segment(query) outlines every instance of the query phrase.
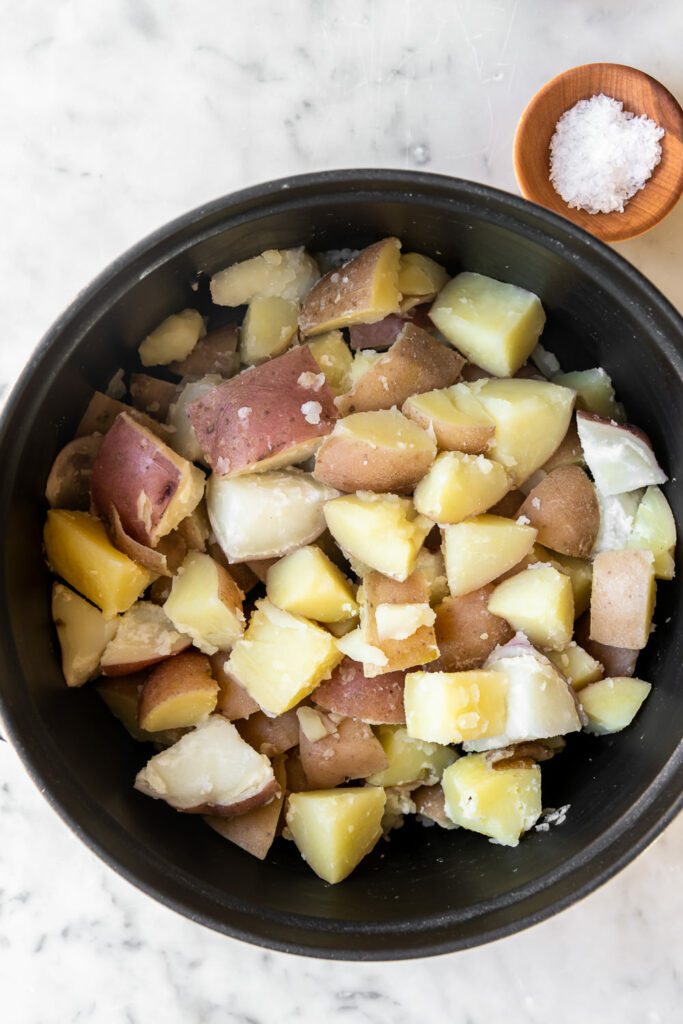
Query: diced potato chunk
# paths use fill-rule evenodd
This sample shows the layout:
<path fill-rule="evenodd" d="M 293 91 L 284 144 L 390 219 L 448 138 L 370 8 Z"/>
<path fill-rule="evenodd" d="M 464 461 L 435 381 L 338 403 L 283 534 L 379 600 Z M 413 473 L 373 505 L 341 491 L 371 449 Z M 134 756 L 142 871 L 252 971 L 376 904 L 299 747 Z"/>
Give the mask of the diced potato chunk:
<path fill-rule="evenodd" d="M 600 511 L 595 489 L 587 475 L 579 466 L 558 466 L 546 475 L 530 492 L 518 512 L 518 516 L 524 516 L 537 531 L 538 541 L 548 547 L 571 557 L 586 558 L 591 554 L 600 529 Z"/>
<path fill-rule="evenodd" d="M 639 679 L 628 677 L 611 677 L 592 683 L 581 690 L 579 698 L 583 709 L 589 720 L 586 731 L 601 734 L 615 733 L 627 727 L 632 721 L 650 692 L 652 685 Z"/>
<path fill-rule="evenodd" d="M 107 618 L 130 608 L 154 578 L 150 572 L 126 556 L 111 544 L 104 525 L 99 519 L 83 511 L 49 510 L 44 531 L 44 540 L 48 564 L 53 571 L 100 608 Z"/>
<path fill-rule="evenodd" d="M 494 588 L 492 583 L 464 595 L 456 597 L 448 596 L 436 607 L 435 634 L 441 657 L 430 665 L 430 669 L 451 672 L 467 671 L 480 668 L 490 653 L 499 645 L 504 644 L 513 637 L 513 630 L 505 620 L 489 613 L 488 602 Z"/>
<path fill-rule="evenodd" d="M 365 778 L 388 767 L 388 759 L 369 725 L 348 717 L 343 718 L 335 724 L 328 716 L 308 708 L 302 708 L 297 712 L 301 726 L 299 741 L 301 761 L 305 774 L 312 789 L 327 789 L 350 780 Z M 304 715 L 316 716 L 320 726 L 325 728 L 325 733 L 321 736 L 318 730 L 312 728 L 312 721 L 305 721 Z"/>
<path fill-rule="evenodd" d="M 404 299 L 414 297 L 419 298 L 423 301 L 436 295 L 446 284 L 448 280 L 448 274 L 442 266 L 432 259 L 419 253 L 411 252 L 400 255 L 398 286 Z"/>
<path fill-rule="evenodd" d="M 60 644 L 63 674 L 67 685 L 71 687 L 80 686 L 96 675 L 104 649 L 117 632 L 118 620 L 105 618 L 102 612 L 63 584 L 53 583 L 51 611 Z"/>
<path fill-rule="evenodd" d="M 545 323 L 545 314 L 538 296 L 522 288 L 471 272 L 462 272 L 442 289 L 430 311 L 430 317 L 447 339 L 472 362 L 498 377 L 510 377 L 521 367 L 535 347 Z"/>
<path fill-rule="evenodd" d="M 335 395 L 343 394 L 352 386 L 351 373 L 354 360 L 350 350 L 340 330 L 334 330 L 318 336 L 307 343 L 310 351 L 326 378 Z"/>
<path fill-rule="evenodd" d="M 301 247 L 287 250 L 267 250 L 258 256 L 232 265 L 214 274 L 211 280 L 211 296 L 215 304 L 233 307 L 248 304 L 258 296 L 275 296 L 290 300 L 303 300 L 320 276 L 317 264 Z"/>
<path fill-rule="evenodd" d="M 209 717 L 215 709 L 219 687 L 211 674 L 211 667 L 207 657 L 197 652 L 186 651 L 154 667 L 141 689 L 138 712 L 138 718 L 141 728 L 151 732 L 193 726 Z"/>
<path fill-rule="evenodd" d="M 483 455 L 470 455 L 455 450 L 439 454 L 431 468 L 416 487 L 413 498 L 417 511 L 439 523 L 447 524 L 456 523 L 476 514 L 484 512 L 499 501 L 511 486 L 511 481 L 502 465 L 488 459 Z"/>
<path fill-rule="evenodd" d="M 577 414 L 577 428 L 586 462 L 598 489 L 603 495 L 616 495 L 643 487 L 665 483 L 668 478 L 659 465 L 649 440 L 642 430 L 631 425 L 621 424 L 580 410 Z"/>
<path fill-rule="evenodd" d="M 332 884 L 339 882 L 348 876 L 374 846 L 382 833 L 381 824 L 386 798 L 383 788 L 364 787 L 325 790 L 291 794 L 287 802 L 286 823 L 296 845 L 307 863 L 319 877 Z"/>
<path fill-rule="evenodd" d="M 243 595 L 227 570 L 207 554 L 190 550 L 173 581 L 171 592 L 164 605 L 164 611 L 178 630 L 191 636 L 195 645 L 206 654 L 212 654 L 219 650 L 230 650 L 244 631 L 245 621 L 242 606 Z"/>
<path fill-rule="evenodd" d="M 447 814 L 455 824 L 487 836 L 506 846 L 517 846 L 521 835 L 533 826 L 542 813 L 540 767 L 536 764 L 530 767 L 496 769 L 488 765 L 483 755 L 472 754 L 461 758 L 446 770 L 442 780 Z"/>
<path fill-rule="evenodd" d="M 186 413 L 186 407 L 189 403 L 206 394 L 222 382 L 222 378 L 215 374 L 208 374 L 200 379 L 191 381 L 184 386 L 171 405 L 166 422 L 174 429 L 169 442 L 170 447 L 185 459 L 192 461 L 203 461 L 203 454 L 194 429 Z"/>
<path fill-rule="evenodd" d="M 266 856 L 276 835 L 284 801 L 286 784 L 286 774 L 283 757 L 276 757 L 272 763 L 273 770 L 280 792 L 270 802 L 244 814 L 235 817 L 227 818 L 213 815 L 204 817 L 204 821 L 217 833 L 262 861 Z"/>
<path fill-rule="evenodd" d="M 427 582 L 422 572 L 416 571 L 403 582 L 399 582 L 379 573 L 373 572 L 367 574 L 363 580 L 363 591 L 364 601 L 361 618 L 367 642 L 381 651 L 387 659 L 380 668 L 369 663 L 364 666 L 364 675 L 371 677 L 427 663 L 439 656 L 433 625 L 436 616 L 430 606 Z"/>
<path fill-rule="evenodd" d="M 656 595 L 656 587 L 652 552 L 643 550 L 604 551 L 597 555 L 593 564 L 593 581 L 591 597 L 590 638 L 608 646 L 640 650 L 646 646 L 649 636 Z"/>
<path fill-rule="evenodd" d="M 430 391 L 408 397 L 403 406 L 403 413 L 424 428 L 432 428 L 439 448 L 449 450 L 458 450 L 471 454 L 478 454 L 486 451 L 492 445 L 495 433 L 495 422 L 465 384 L 461 383 L 441 390 Z"/>
<path fill-rule="evenodd" d="M 664 495 L 658 487 L 650 486 L 639 504 L 626 546 L 631 549 L 645 549 L 651 551 L 654 557 L 654 567 L 655 577 L 668 580 L 672 579 L 675 571 L 674 556 L 676 541 L 676 524 L 670 507 Z"/>
<path fill-rule="evenodd" d="M 583 614 L 589 607 L 593 572 L 593 564 L 590 560 L 564 555 L 555 551 L 551 551 L 536 542 L 533 549 L 534 561 L 551 562 L 561 569 L 570 578 L 573 594 L 575 619 Z"/>
<path fill-rule="evenodd" d="M 427 582 L 429 597 L 429 603 L 434 607 L 446 598 L 449 594 L 446 576 L 445 563 L 442 550 L 430 551 L 427 547 L 423 546 L 418 554 L 416 569 L 423 573 Z"/>
<path fill-rule="evenodd" d="M 268 599 L 257 602 L 245 635 L 234 647 L 226 668 L 268 714 L 282 714 L 312 692 L 321 681 L 329 676 L 342 657 L 332 636 L 325 630 L 308 620 L 277 608 Z"/>
<path fill-rule="evenodd" d="M 324 512 L 327 525 L 334 538 L 343 550 L 377 571 L 400 581 L 407 579 L 414 569 L 419 551 L 434 523 L 417 514 L 411 500 L 394 495 L 363 492 L 355 495 L 340 497 L 327 502 Z"/>
<path fill-rule="evenodd" d="M 206 332 L 204 321 L 200 313 L 193 309 L 185 309 L 179 313 L 170 315 L 148 335 L 144 338 L 139 347 L 139 355 L 142 366 L 165 365 L 177 360 L 183 360 L 190 354 L 197 342 Z"/>
<path fill-rule="evenodd" d="M 458 755 L 452 748 L 438 743 L 423 740 L 410 736 L 405 726 L 381 725 L 375 730 L 385 753 L 389 760 L 389 767 L 383 771 L 368 777 L 367 781 L 373 785 L 386 787 L 420 782 L 430 785 L 439 781 L 446 767 L 455 761 Z"/>
<path fill-rule="evenodd" d="M 285 299 L 279 296 L 257 296 L 250 303 L 240 330 L 240 351 L 241 361 L 246 364 L 255 364 L 282 353 L 287 349 L 295 336 L 298 325 L 299 305 L 298 301 Z"/>
<path fill-rule="evenodd" d="M 405 705 L 407 730 L 411 737 L 445 744 L 455 743 L 498 735 L 503 732 L 506 720 L 507 679 L 502 673 L 489 671 L 468 671 L 464 672 L 412 672 L 407 674 L 405 684 Z"/>
<path fill-rule="evenodd" d="M 552 378 L 553 382 L 576 391 L 576 408 L 584 410 L 612 420 L 622 421 L 624 419 L 623 408 L 616 400 L 614 390 L 611 379 L 603 368 L 595 368 L 587 370 L 556 374 Z"/>
<path fill-rule="evenodd" d="M 357 383 L 383 356 L 382 352 L 369 349 L 354 352 L 350 372 L 350 385 L 347 391 Z"/>
<path fill-rule="evenodd" d="M 488 605 L 490 612 L 507 620 L 516 630 L 524 632 L 532 643 L 555 650 L 562 650 L 568 645 L 572 637 L 574 618 L 573 593 L 569 577 L 552 566 L 538 563 L 502 582 L 496 587 Z"/>
<path fill-rule="evenodd" d="M 335 622 L 356 616 L 358 607 L 351 585 L 344 575 L 317 546 L 305 546 L 282 558 L 269 569 L 267 575 L 267 593 L 270 600 L 280 608 L 322 622 Z"/>
<path fill-rule="evenodd" d="M 532 528 L 498 516 L 482 515 L 444 528 L 444 554 L 449 588 L 452 596 L 457 597 L 478 589 L 495 579 L 518 563 L 533 547 L 536 531 Z"/>
<path fill-rule="evenodd" d="M 103 652 L 100 665 L 102 673 L 109 676 L 119 676 L 137 672 L 158 662 L 176 655 L 191 645 L 191 637 L 177 631 L 162 608 L 150 601 L 139 600 L 119 618 L 117 632 Z"/>
<path fill-rule="evenodd" d="M 576 691 L 602 678 L 604 674 L 603 666 L 584 649 L 575 642 L 571 642 L 563 651 L 552 651 L 547 654 L 549 658 L 565 676 L 572 687 Z"/>

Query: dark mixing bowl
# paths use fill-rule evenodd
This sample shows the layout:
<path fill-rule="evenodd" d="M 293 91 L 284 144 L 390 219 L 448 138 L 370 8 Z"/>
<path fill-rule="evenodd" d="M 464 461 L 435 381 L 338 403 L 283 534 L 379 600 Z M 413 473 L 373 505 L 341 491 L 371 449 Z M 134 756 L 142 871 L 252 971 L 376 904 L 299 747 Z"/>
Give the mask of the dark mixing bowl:
<path fill-rule="evenodd" d="M 437 256 L 452 272 L 465 268 L 519 284 L 540 294 L 549 318 L 543 341 L 568 369 L 604 365 L 633 421 L 645 429 L 672 481 L 665 489 L 679 522 L 683 513 L 683 453 L 681 422 L 683 323 L 673 308 L 633 267 L 581 229 L 535 205 L 490 188 L 444 177 L 396 171 L 345 171 L 312 175 L 257 186 L 195 210 L 149 237 L 110 266 L 72 305 L 42 340 L 7 404 L 0 432 L 0 571 L 5 591 L 0 617 L 0 707 L 4 729 L 40 789 L 67 823 L 101 858 L 142 890 L 188 917 L 227 934 L 276 949 L 322 957 L 386 959 L 435 954 L 477 945 L 537 922 L 585 895 L 630 861 L 673 817 L 680 799 L 683 764 L 680 720 L 681 612 L 674 600 L 675 584 L 660 584 L 656 634 L 638 664 L 638 675 L 654 684 L 651 695 L 629 730 L 609 737 L 572 736 L 564 754 L 543 767 L 544 806 L 571 805 L 563 826 L 530 834 L 513 850 L 466 831 L 448 832 L 411 823 L 376 848 L 348 880 L 332 888 L 311 874 L 291 843 L 279 842 L 263 864 L 224 841 L 191 816 L 180 815 L 132 790 L 133 777 L 148 753 L 129 739 L 92 690 L 66 692 L 49 611 L 50 582 L 41 551 L 45 479 L 56 451 L 71 437 L 94 388 L 103 386 L 119 366 L 132 366 L 138 340 L 166 315 L 197 300 L 190 286 L 195 277 L 270 248 L 305 245 L 311 250 L 363 245 L 389 234 L 400 236 L 405 248 Z"/>

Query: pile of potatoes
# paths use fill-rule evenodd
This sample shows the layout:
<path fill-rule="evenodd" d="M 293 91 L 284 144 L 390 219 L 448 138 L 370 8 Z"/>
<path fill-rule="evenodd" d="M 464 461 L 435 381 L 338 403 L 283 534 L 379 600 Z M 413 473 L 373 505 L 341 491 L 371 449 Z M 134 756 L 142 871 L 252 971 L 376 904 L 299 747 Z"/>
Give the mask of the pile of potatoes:
<path fill-rule="evenodd" d="M 513 847 L 542 815 L 540 763 L 559 752 L 572 731 L 614 732 L 629 725 L 651 687 L 633 676 L 637 655 L 649 640 L 656 580 L 673 578 L 674 521 L 660 486 L 666 479 L 644 434 L 628 423 L 602 368 L 566 373 L 538 342 L 546 319 L 540 299 L 522 288 L 467 271 L 451 278 L 441 265 L 387 237 L 337 265 L 323 266 L 302 249 L 270 250 L 213 275 L 209 310 L 184 309 L 153 329 L 139 346 L 140 370 L 92 397 L 73 440 L 58 454 L 47 483 L 46 559 L 56 577 L 51 601 L 67 685 L 75 688 L 94 678 L 101 697 L 134 738 L 157 749 L 135 778 L 136 789 L 183 812 L 203 815 L 213 830 L 262 859 L 278 834 L 293 841 L 311 868 L 327 882 L 340 882 L 406 813 L 446 829 L 462 827 Z M 218 306 L 234 310 L 233 319 L 213 327 Z"/>

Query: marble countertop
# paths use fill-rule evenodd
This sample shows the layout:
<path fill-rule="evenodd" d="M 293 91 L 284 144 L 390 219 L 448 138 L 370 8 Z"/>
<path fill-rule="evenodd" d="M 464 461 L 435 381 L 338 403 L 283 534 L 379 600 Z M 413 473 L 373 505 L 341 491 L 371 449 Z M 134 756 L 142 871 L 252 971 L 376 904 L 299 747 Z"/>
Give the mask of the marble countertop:
<path fill-rule="evenodd" d="M 357 166 L 417 168 L 471 178 L 516 192 L 510 151 L 517 118 L 537 88 L 564 68 L 599 59 L 631 64 L 656 76 L 681 98 L 683 87 L 680 53 L 683 8 L 650 0 L 429 0 L 301 0 L 297 3 L 159 0 L 27 0 L 5 17 L 0 42 L 2 155 L 0 159 L 0 208 L 2 212 L 0 389 L 9 387 L 44 331 L 81 287 L 121 251 L 164 222 L 201 202 L 257 181 L 310 170 Z M 172 1024 L 350 1021 L 413 1024 L 427 1017 L 465 1024 L 618 1021 L 622 1024 L 663 1024 L 677 1017 L 683 993 L 680 965 L 682 819 L 677 821 L 626 870 L 584 901 L 539 926 L 486 947 L 408 965 L 325 963 L 265 952 L 212 933 L 157 905 L 105 867 L 77 841 L 37 792 L 8 744 L 0 744 L 0 1013 L 6 1024 L 146 1024 L 153 1019 Z M 683 307 L 682 204 L 658 228 L 617 248 L 645 272 L 679 307 Z"/>

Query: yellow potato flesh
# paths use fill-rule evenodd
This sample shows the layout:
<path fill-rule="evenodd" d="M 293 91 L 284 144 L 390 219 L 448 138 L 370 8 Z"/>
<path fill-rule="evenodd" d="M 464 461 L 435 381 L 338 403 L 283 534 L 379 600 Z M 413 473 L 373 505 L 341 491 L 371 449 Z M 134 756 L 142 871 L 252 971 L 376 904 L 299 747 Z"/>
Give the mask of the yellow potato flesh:
<path fill-rule="evenodd" d="M 214 274 L 211 280 L 211 293 L 213 301 L 218 305 L 235 306 L 251 303 L 256 296 L 274 296 L 290 299 L 302 300 L 320 276 L 317 264 L 302 248 L 285 250 L 268 250 L 253 258 L 234 264 Z"/>
<path fill-rule="evenodd" d="M 411 737 L 446 744 L 496 736 L 505 732 L 507 680 L 503 673 L 488 671 L 464 671 L 460 672 L 409 672 L 406 677 L 404 696 L 407 730 Z"/>
<path fill-rule="evenodd" d="M 562 651 L 551 651 L 548 655 L 549 659 L 555 664 L 575 690 L 581 689 L 587 685 L 601 679 L 604 674 L 603 666 L 584 649 L 573 642 Z"/>
<path fill-rule="evenodd" d="M 186 358 L 194 348 L 197 342 L 206 332 L 203 318 L 197 310 L 185 309 L 179 313 L 169 316 L 142 341 L 139 347 L 139 357 L 143 366 L 164 365 Z"/>
<path fill-rule="evenodd" d="M 195 645 L 205 653 L 212 654 L 219 650 L 229 650 L 244 632 L 244 619 L 241 607 L 240 593 L 230 577 L 228 593 L 221 595 L 220 568 L 211 556 L 197 551 L 190 551 L 184 560 L 181 569 L 173 579 L 171 592 L 163 607 L 166 614 L 179 631 L 192 637 Z"/>
<path fill-rule="evenodd" d="M 289 300 L 276 296 L 257 296 L 250 303 L 240 330 L 240 353 L 241 361 L 246 364 L 255 364 L 280 354 L 288 348 L 297 331 L 299 310 L 299 303 L 295 300 Z"/>
<path fill-rule="evenodd" d="M 61 650 L 63 675 L 68 686 L 80 686 L 96 674 L 103 651 L 116 632 L 119 620 L 106 618 L 101 611 L 64 585 L 56 582 L 53 586 L 51 609 Z"/>
<path fill-rule="evenodd" d="M 573 631 L 574 615 L 573 596 L 570 578 L 550 565 L 537 563 L 497 585 L 488 603 L 488 611 L 507 620 L 514 629 L 524 632 L 531 643 L 556 650 L 562 650 L 570 643 Z"/>
<path fill-rule="evenodd" d="M 450 342 L 472 362 L 498 377 L 509 377 L 521 367 L 536 345 L 545 322 L 545 314 L 538 296 L 524 289 L 476 273 L 464 272 L 455 277 L 440 292 L 430 311 L 430 318 Z"/>
<path fill-rule="evenodd" d="M 114 547 L 109 540 L 103 523 L 88 513 L 79 511 L 49 510 L 47 516 L 44 538 L 47 560 L 52 570 L 102 610 L 105 616 L 109 618 L 130 608 L 145 589 L 155 579 L 154 575 Z"/>
<path fill-rule="evenodd" d="M 284 713 L 313 691 L 320 682 L 329 676 L 342 657 L 331 634 L 314 623 L 300 616 L 296 616 L 277 608 L 268 599 L 257 602 L 246 633 L 233 649 L 226 668 L 247 691 L 265 712 L 275 716 Z"/>
<path fill-rule="evenodd" d="M 572 586 L 574 602 L 574 614 L 576 619 L 589 608 L 592 584 L 593 566 L 590 560 L 565 555 L 548 549 L 535 543 L 533 551 L 536 561 L 549 562 L 554 562 L 569 576 Z"/>
<path fill-rule="evenodd" d="M 439 447 L 450 450 L 460 450 L 473 453 L 485 452 L 493 441 L 495 430 L 494 421 L 465 384 L 457 384 L 447 388 L 409 397 L 404 404 L 402 412 L 424 427 L 430 426 L 434 431 Z"/>
<path fill-rule="evenodd" d="M 160 702 L 140 721 L 140 725 L 143 730 L 150 732 L 193 726 L 207 718 L 215 710 L 217 699 L 217 687 L 214 681 L 208 677 L 205 690 L 194 689 L 183 693 L 178 693 Z"/>
<path fill-rule="evenodd" d="M 538 764 L 525 768 L 510 768 L 496 769 L 489 767 L 482 754 L 471 754 L 458 760 L 445 771 L 442 780 L 446 812 L 455 824 L 490 837 L 503 845 L 517 846 L 521 835 L 533 826 L 541 815 L 541 773 Z"/>
<path fill-rule="evenodd" d="M 537 532 L 532 528 L 499 516 L 480 515 L 460 523 L 444 527 L 444 554 L 449 587 L 452 597 L 462 596 L 480 588 L 495 579 L 514 566 L 530 552 Z"/>
<path fill-rule="evenodd" d="M 576 391 L 576 409 L 583 409 L 609 419 L 620 421 L 624 420 L 623 409 L 616 400 L 611 380 L 602 367 L 581 371 L 574 371 L 569 373 L 553 375 L 553 382 Z"/>
<path fill-rule="evenodd" d="M 485 511 L 500 500 L 511 487 L 511 482 L 505 470 L 500 464 L 487 459 L 482 455 L 472 455 L 454 451 L 439 454 L 431 468 L 416 487 L 413 498 L 417 511 L 439 523 L 452 524 Z"/>
<path fill-rule="evenodd" d="M 404 253 L 400 258 L 399 269 L 398 286 L 403 297 L 424 296 L 428 297 L 437 293 L 444 287 L 448 280 L 448 275 L 442 266 L 430 258 L 418 253 Z"/>
<path fill-rule="evenodd" d="M 378 447 L 409 451 L 434 452 L 434 443 L 428 433 L 398 411 L 394 409 L 355 413 L 340 419 L 335 426 L 335 434 L 350 437 L 360 441 L 368 442 Z"/>
<path fill-rule="evenodd" d="M 419 781 L 431 784 L 438 782 L 447 766 L 457 758 L 457 753 L 448 746 L 410 736 L 405 726 L 380 725 L 376 730 L 377 736 L 389 761 L 389 767 L 368 777 L 367 781 L 373 785 L 386 787 L 406 784 Z"/>
<path fill-rule="evenodd" d="M 433 526 L 432 522 L 417 514 L 411 501 L 393 495 L 364 493 L 336 498 L 326 503 L 324 511 L 328 529 L 341 548 L 359 561 L 381 573 L 401 581 L 405 580 L 414 570 L 420 548 Z"/>
<path fill-rule="evenodd" d="M 327 281 L 327 297 L 320 320 L 312 324 L 308 319 L 305 305 L 300 324 L 303 335 L 316 335 L 353 324 L 377 322 L 388 315 L 399 311 L 401 294 L 398 285 L 400 245 L 396 239 L 388 238 L 382 243 L 377 243 L 377 254 L 370 263 L 364 255 L 369 250 L 364 250 L 354 260 L 335 271 Z M 331 296 L 336 289 L 336 297 Z"/>
<path fill-rule="evenodd" d="M 658 487 L 649 486 L 639 505 L 626 546 L 631 549 L 642 549 L 651 551 L 654 557 L 654 570 L 656 578 L 669 580 L 673 578 L 675 570 L 674 555 L 676 540 L 676 524 L 670 507 L 664 495 Z"/>
<path fill-rule="evenodd" d="M 317 546 L 305 546 L 280 560 L 268 569 L 266 585 L 269 599 L 280 608 L 318 621 L 333 623 L 353 618 L 357 614 L 358 608 L 351 585 L 344 575 Z"/>
<path fill-rule="evenodd" d="M 343 881 L 372 849 L 381 835 L 381 821 L 386 800 L 384 789 L 375 787 L 332 789 L 290 794 L 287 805 L 286 824 L 297 847 L 307 863 L 318 876 L 332 884 Z"/>
<path fill-rule="evenodd" d="M 651 690 L 650 684 L 636 678 L 628 677 L 613 677 L 592 683 L 580 691 L 579 700 L 589 719 L 589 724 L 585 727 L 586 731 L 598 734 L 606 734 L 620 731 L 630 724 Z"/>
<path fill-rule="evenodd" d="M 327 382 L 337 396 L 349 390 L 352 382 L 351 373 L 353 362 L 353 356 L 340 330 L 333 330 L 319 336 L 307 343 L 311 353 L 325 375 Z"/>

